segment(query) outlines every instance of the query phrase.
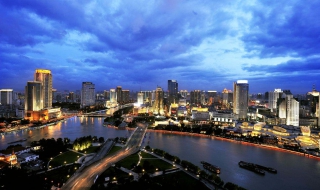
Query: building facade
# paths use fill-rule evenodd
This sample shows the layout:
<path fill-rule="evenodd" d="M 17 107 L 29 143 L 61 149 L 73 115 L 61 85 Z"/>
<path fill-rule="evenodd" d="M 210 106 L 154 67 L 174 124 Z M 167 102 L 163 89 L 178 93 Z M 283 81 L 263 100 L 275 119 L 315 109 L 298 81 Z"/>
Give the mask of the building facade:
<path fill-rule="evenodd" d="M 161 87 L 157 87 L 156 91 L 155 92 L 155 99 L 152 107 L 153 109 L 153 113 L 156 114 L 160 114 L 160 115 L 164 114 L 164 105 L 163 101 L 164 97 L 164 93 Z"/>
<path fill-rule="evenodd" d="M 50 70 L 42 69 L 37 69 L 35 72 L 34 76 L 34 80 L 42 83 L 42 93 L 41 98 L 43 103 L 43 107 L 46 108 L 51 108 L 52 106 L 52 75 Z"/>
<path fill-rule="evenodd" d="M 178 84 L 176 80 L 168 80 L 168 93 L 169 103 L 172 103 L 177 102 L 178 98 Z"/>
<path fill-rule="evenodd" d="M 247 80 L 239 80 L 235 82 L 234 83 L 234 87 L 233 92 L 234 90 L 233 97 L 233 113 L 236 114 L 237 118 L 241 120 L 245 120 L 247 117 L 248 110 L 249 90 L 249 85 Z"/>
<path fill-rule="evenodd" d="M 268 107 L 271 111 L 272 112 L 276 112 L 277 108 L 277 102 L 279 98 L 280 98 L 282 94 L 282 90 L 280 89 L 275 89 L 274 91 L 270 91 L 268 94 Z"/>
<path fill-rule="evenodd" d="M 84 82 L 82 83 L 81 100 L 81 107 L 83 108 L 87 106 L 91 106 L 95 104 L 95 85 L 91 82 Z"/>
<path fill-rule="evenodd" d="M 201 91 L 199 90 L 194 90 L 190 92 L 190 103 L 193 104 L 201 104 Z"/>
<path fill-rule="evenodd" d="M 281 99 L 279 99 L 279 117 L 282 125 L 283 124 L 297 126 L 299 126 L 299 102 L 293 98 L 293 97 L 292 93 L 288 90 L 284 91 Z"/>
<path fill-rule="evenodd" d="M 0 105 L 12 105 L 13 103 L 13 89 L 0 89 Z"/>

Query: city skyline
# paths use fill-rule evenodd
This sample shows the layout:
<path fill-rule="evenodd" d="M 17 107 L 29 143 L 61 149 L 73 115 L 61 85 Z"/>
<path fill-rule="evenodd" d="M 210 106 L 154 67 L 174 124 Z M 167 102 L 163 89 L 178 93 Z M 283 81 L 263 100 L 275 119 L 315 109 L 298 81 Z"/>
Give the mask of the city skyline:
<path fill-rule="evenodd" d="M 319 39 L 320 26 L 316 20 L 320 14 L 314 7 L 319 7 L 320 1 L 305 2 L 301 0 L 291 1 L 270 1 L 266 2 L 250 1 L 223 1 L 219 2 L 205 1 L 158 1 L 153 2 L 147 1 L 86 2 L 70 1 L 66 2 L 58 1 L 47 2 L 39 1 L 0 1 L 0 65 L 0 89 L 12 89 L 22 92 L 27 81 L 31 81 L 35 69 L 42 68 L 51 70 L 53 77 L 52 87 L 59 90 L 72 89 L 81 89 L 81 82 L 90 81 L 95 84 L 97 90 L 108 90 L 117 86 L 135 91 L 144 90 L 155 90 L 158 85 L 166 90 L 167 80 L 173 79 L 179 81 L 179 90 L 216 90 L 221 93 L 224 88 L 231 89 L 233 82 L 239 80 L 248 80 L 250 87 L 249 94 L 262 93 L 276 89 L 290 89 L 293 94 L 304 94 L 312 90 L 314 84 L 317 90 L 320 86 L 319 77 Z"/>

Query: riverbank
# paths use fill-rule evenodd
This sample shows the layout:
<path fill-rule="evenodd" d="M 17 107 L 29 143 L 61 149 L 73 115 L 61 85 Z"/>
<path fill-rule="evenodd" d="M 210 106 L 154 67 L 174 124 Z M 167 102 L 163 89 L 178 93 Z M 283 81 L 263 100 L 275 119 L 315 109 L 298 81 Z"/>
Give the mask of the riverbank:
<path fill-rule="evenodd" d="M 192 133 L 175 131 L 158 130 L 148 129 L 147 132 L 154 132 L 168 134 L 182 135 L 199 137 L 204 138 L 208 138 L 215 139 L 223 141 L 228 141 L 234 143 L 241 144 L 249 146 L 253 146 L 266 149 L 277 151 L 286 152 L 304 157 L 319 160 L 320 162 L 320 157 L 318 156 L 313 155 L 301 152 L 290 150 L 275 146 L 264 144 L 259 144 L 232 139 L 215 136 L 203 134 Z M 132 128 L 127 128 L 127 130 L 135 130 Z"/>
<path fill-rule="evenodd" d="M 74 117 L 75 116 L 72 116 L 68 117 L 60 118 L 60 119 L 53 122 L 41 124 L 42 125 L 32 124 L 27 124 L 25 125 L 12 127 L 0 132 L 0 135 L 6 135 L 14 132 L 18 132 L 24 130 L 31 130 L 43 128 L 48 126 L 52 126 L 58 124 L 59 122 L 63 122 L 72 117 Z"/>

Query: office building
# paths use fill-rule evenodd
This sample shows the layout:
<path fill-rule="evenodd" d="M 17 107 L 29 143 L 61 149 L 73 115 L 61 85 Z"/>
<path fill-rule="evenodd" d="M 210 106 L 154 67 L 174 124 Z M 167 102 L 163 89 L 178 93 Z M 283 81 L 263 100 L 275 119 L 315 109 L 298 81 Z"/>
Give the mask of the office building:
<path fill-rule="evenodd" d="M 164 97 L 164 93 L 161 87 L 157 87 L 156 91 L 155 92 L 155 97 L 154 102 L 152 107 L 154 115 L 155 114 L 160 114 L 160 115 L 164 114 L 164 105 L 163 101 Z"/>
<path fill-rule="evenodd" d="M 13 103 L 13 89 L 0 89 L 0 105 L 12 105 Z"/>
<path fill-rule="evenodd" d="M 42 69 L 37 69 L 35 72 L 34 76 L 34 80 L 40 82 L 41 82 L 42 88 L 41 98 L 43 103 L 43 107 L 46 108 L 51 108 L 52 106 L 52 75 L 50 70 Z"/>
<path fill-rule="evenodd" d="M 116 89 L 117 98 L 117 102 L 121 102 L 122 100 L 122 87 L 121 86 L 117 86 Z"/>
<path fill-rule="evenodd" d="M 83 108 L 87 106 L 91 106 L 95 104 L 95 85 L 91 82 L 84 82 L 82 83 L 81 100 L 81 107 Z"/>
<path fill-rule="evenodd" d="M 122 97 L 121 101 L 125 103 L 128 102 L 129 102 L 130 98 L 130 91 L 128 90 L 122 90 Z"/>
<path fill-rule="evenodd" d="M 180 94 L 182 98 L 187 99 L 188 93 L 188 91 L 186 90 L 180 90 Z"/>
<path fill-rule="evenodd" d="M 272 112 L 276 112 L 277 108 L 277 102 L 279 98 L 280 98 L 282 94 L 282 90 L 280 89 L 275 89 L 274 91 L 270 91 L 268 94 L 268 107 L 271 111 Z"/>
<path fill-rule="evenodd" d="M 190 103 L 193 104 L 201 104 L 201 91 L 199 90 L 194 90 L 190 92 Z"/>
<path fill-rule="evenodd" d="M 249 85 L 247 80 L 239 80 L 235 82 L 234 83 L 234 87 L 233 92 L 234 90 L 233 97 L 233 113 L 236 114 L 236 117 L 241 120 L 246 120 L 247 116 L 248 109 L 249 89 Z"/>
<path fill-rule="evenodd" d="M 233 94 L 231 90 L 227 90 L 226 87 L 222 92 L 222 106 L 227 109 L 230 109 L 231 106 L 233 101 Z"/>
<path fill-rule="evenodd" d="M 178 101 L 178 84 L 176 80 L 168 80 L 168 97 L 169 103 L 174 103 Z"/>
<path fill-rule="evenodd" d="M 144 101 L 142 100 L 144 100 L 143 96 L 144 94 L 140 92 L 138 93 L 137 94 L 137 104 L 140 105 L 144 103 Z"/>
<path fill-rule="evenodd" d="M 280 98 L 278 102 L 279 108 L 279 113 L 280 123 L 283 124 L 297 126 L 299 126 L 299 102 L 293 98 L 293 96 L 290 90 L 285 90 L 284 89 L 281 100 Z"/>

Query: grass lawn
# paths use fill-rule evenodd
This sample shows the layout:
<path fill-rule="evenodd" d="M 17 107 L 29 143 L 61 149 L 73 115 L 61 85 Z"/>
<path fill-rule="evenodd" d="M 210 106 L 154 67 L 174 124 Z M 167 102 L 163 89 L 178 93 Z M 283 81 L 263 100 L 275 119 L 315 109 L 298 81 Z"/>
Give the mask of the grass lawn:
<path fill-rule="evenodd" d="M 142 157 L 143 158 L 156 158 L 156 157 L 148 153 L 141 151 L 140 154 Z"/>
<path fill-rule="evenodd" d="M 138 163 L 139 159 L 139 158 L 138 154 L 134 154 L 132 155 L 131 155 L 120 161 L 117 163 L 119 164 L 123 167 L 129 169 L 131 169 L 132 164 L 136 164 L 135 165 Z"/>
<path fill-rule="evenodd" d="M 208 189 L 204 184 L 197 179 L 194 178 L 182 171 L 177 171 L 179 172 L 176 172 L 159 176 L 153 178 L 153 179 L 155 182 L 156 183 L 162 184 L 162 186 L 166 187 L 170 187 L 173 189 L 182 189 L 186 190 L 201 189 Z"/>
<path fill-rule="evenodd" d="M 160 159 L 141 159 L 140 163 L 139 165 L 143 167 L 145 161 L 148 161 L 150 165 L 154 166 L 154 168 L 158 168 L 159 171 L 167 170 L 168 169 L 172 169 L 176 167 L 173 167 L 173 165 Z M 149 172 L 147 169 L 147 172 L 151 173 L 155 172 L 151 170 Z"/>
<path fill-rule="evenodd" d="M 94 153 L 96 153 L 100 147 L 101 146 L 92 146 L 88 148 L 81 151 L 79 151 L 79 152 L 87 154 Z"/>
<path fill-rule="evenodd" d="M 122 147 L 118 146 L 113 146 L 107 155 L 110 155 L 120 150 Z"/>
<path fill-rule="evenodd" d="M 49 164 L 49 169 L 51 165 L 51 169 L 52 168 L 63 165 L 73 163 L 79 159 L 82 155 L 82 154 L 71 151 L 69 151 L 64 153 L 63 153 L 52 159 Z"/>

